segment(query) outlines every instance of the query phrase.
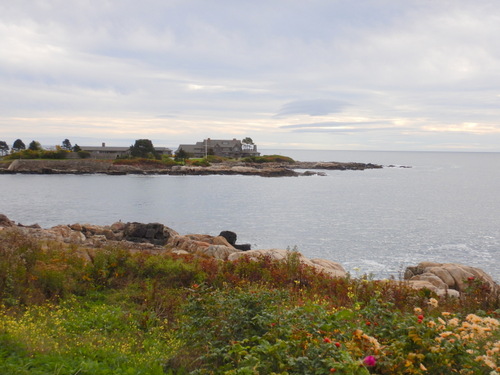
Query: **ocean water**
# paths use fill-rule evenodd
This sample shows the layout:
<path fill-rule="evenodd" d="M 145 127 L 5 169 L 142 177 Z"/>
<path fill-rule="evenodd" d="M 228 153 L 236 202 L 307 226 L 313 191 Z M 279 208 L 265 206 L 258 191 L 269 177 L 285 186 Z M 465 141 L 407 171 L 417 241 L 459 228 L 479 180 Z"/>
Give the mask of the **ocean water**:
<path fill-rule="evenodd" d="M 377 163 L 386 166 L 382 169 L 359 171 L 328 171 L 326 176 L 268 178 L 253 176 L 115 176 L 93 175 L 0 175 L 0 212 L 23 224 L 37 223 L 44 227 L 78 222 L 105 225 L 118 221 L 160 222 L 183 234 L 200 233 L 215 235 L 225 229 L 238 233 L 238 243 L 250 243 L 253 248 L 296 248 L 307 257 L 328 259 L 339 262 L 354 275 L 369 273 L 376 278 L 399 277 L 407 266 L 423 261 L 454 262 L 480 267 L 500 282 L 500 153 L 323 151 L 285 150 L 261 150 L 265 154 L 278 153 L 303 161 L 349 161 Z"/>

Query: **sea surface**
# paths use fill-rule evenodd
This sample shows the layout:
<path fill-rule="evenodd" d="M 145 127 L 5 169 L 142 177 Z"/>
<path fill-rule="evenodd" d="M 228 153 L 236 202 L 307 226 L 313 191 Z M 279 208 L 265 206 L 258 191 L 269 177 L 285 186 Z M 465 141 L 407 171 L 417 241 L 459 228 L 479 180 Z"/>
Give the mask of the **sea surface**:
<path fill-rule="evenodd" d="M 383 169 L 359 171 L 328 171 L 326 176 L 268 178 L 255 176 L 117 176 L 93 175 L 0 175 L 0 211 L 11 219 L 26 225 L 37 223 L 46 228 L 59 224 L 88 223 L 107 225 L 117 221 L 160 222 L 183 234 L 198 233 L 217 235 L 222 229 L 237 232 L 239 243 L 250 243 L 253 248 L 295 248 L 310 258 L 323 258 L 339 262 L 354 275 L 371 274 L 376 278 L 401 277 L 406 267 L 422 261 L 453 262 L 480 267 L 500 282 L 500 153 L 410 152 L 260 150 L 264 154 L 278 153 L 302 161 L 318 161 L 369 162 L 385 165 Z"/>

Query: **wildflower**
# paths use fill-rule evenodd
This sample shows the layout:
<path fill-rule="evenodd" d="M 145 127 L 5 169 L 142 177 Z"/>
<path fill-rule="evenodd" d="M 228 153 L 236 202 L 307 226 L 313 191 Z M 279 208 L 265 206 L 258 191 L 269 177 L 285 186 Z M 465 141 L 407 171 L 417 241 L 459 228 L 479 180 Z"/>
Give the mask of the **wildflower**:
<path fill-rule="evenodd" d="M 430 298 L 428 304 L 433 307 L 435 308 L 438 307 L 438 301 L 434 298 Z"/>
<path fill-rule="evenodd" d="M 325 337 L 323 341 L 326 343 L 331 343 L 332 342 L 330 338 L 326 337 Z"/>
<path fill-rule="evenodd" d="M 334 342 L 336 343 L 334 344 L 336 347 L 340 347 L 342 345 L 338 342 Z"/>
<path fill-rule="evenodd" d="M 414 309 L 414 313 L 416 314 L 420 314 L 422 313 L 422 309 L 418 307 L 415 307 Z"/>
<path fill-rule="evenodd" d="M 369 366 L 367 367 L 372 367 L 376 365 L 376 361 L 375 357 L 370 355 L 370 356 L 365 357 L 363 360 L 364 365 Z"/>
<path fill-rule="evenodd" d="M 334 368 L 330 368 L 329 372 L 331 373 L 335 373 L 337 370 Z"/>
<path fill-rule="evenodd" d="M 422 315 L 418 315 L 417 320 L 418 318 L 418 323 L 422 323 L 423 319 L 424 321 L 424 316 Z"/>

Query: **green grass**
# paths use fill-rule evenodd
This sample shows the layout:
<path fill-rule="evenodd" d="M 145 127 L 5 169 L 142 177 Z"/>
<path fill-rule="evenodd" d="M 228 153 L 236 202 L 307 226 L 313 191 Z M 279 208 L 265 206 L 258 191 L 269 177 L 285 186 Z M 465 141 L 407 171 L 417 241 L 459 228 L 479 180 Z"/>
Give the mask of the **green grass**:
<path fill-rule="evenodd" d="M 294 252 L 282 263 L 266 258 L 253 262 L 243 258 L 233 263 L 189 255 L 134 253 L 115 247 L 97 250 L 91 262 L 82 260 L 83 250 L 74 245 L 40 242 L 15 229 L 0 231 L 0 374 L 370 374 L 493 374 L 500 365 L 499 298 L 475 279 L 462 298 L 440 298 L 425 290 L 417 291 L 396 280 L 376 281 L 366 277 L 331 278 L 297 262 Z"/>

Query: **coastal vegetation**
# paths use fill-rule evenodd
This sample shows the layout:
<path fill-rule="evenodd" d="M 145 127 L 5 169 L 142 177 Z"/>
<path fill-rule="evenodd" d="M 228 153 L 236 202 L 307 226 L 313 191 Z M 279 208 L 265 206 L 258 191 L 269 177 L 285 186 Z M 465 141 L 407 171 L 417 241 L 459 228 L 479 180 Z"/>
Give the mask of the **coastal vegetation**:
<path fill-rule="evenodd" d="M 257 163 L 294 163 L 295 161 L 291 158 L 286 156 L 278 155 L 265 155 L 261 156 L 252 156 L 241 159 L 246 162 Z"/>
<path fill-rule="evenodd" d="M 351 374 L 498 374 L 500 370 L 500 302 L 489 286 L 474 278 L 466 279 L 467 287 L 460 299 L 447 296 L 439 297 L 426 289 L 416 290 L 397 280 L 373 280 L 369 276 L 333 278 L 299 262 L 297 253 L 292 251 L 284 261 L 274 261 L 266 256 L 251 262 L 246 256 L 232 262 L 194 254 L 178 255 L 167 250 L 159 252 L 131 251 L 113 245 L 94 249 L 29 237 L 14 227 L 0 231 L 0 373 L 13 374 Z"/>

